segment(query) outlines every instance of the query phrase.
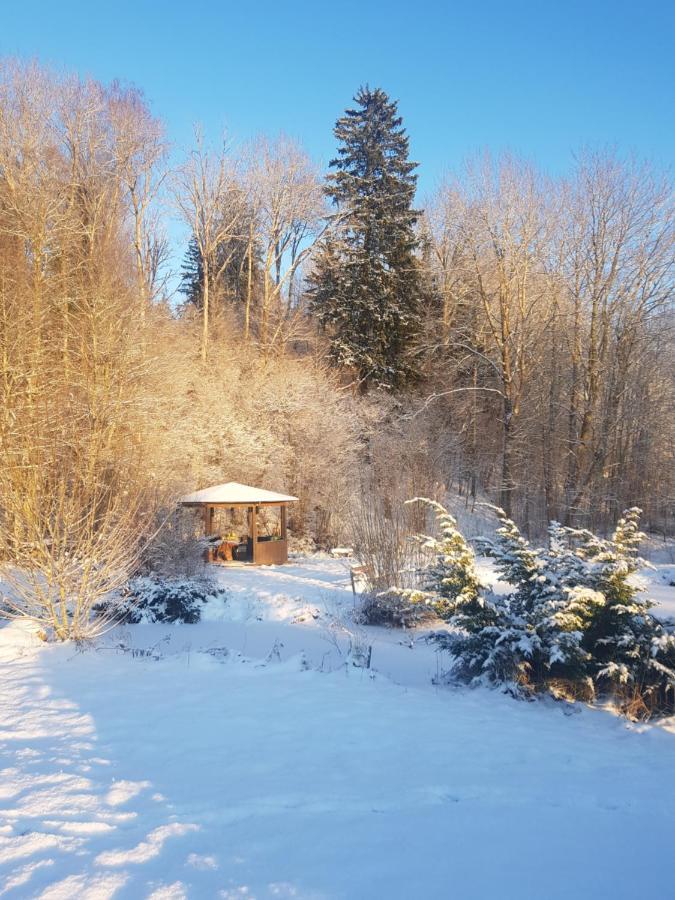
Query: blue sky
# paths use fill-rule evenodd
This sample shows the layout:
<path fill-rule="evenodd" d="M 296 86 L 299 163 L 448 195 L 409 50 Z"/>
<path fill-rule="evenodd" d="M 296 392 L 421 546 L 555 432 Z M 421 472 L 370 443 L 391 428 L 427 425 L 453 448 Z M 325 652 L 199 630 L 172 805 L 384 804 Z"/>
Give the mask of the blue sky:
<path fill-rule="evenodd" d="M 299 139 L 318 162 L 324 166 L 335 152 L 332 127 L 361 83 L 380 86 L 397 99 L 411 138 L 411 154 L 419 163 L 420 198 L 467 156 L 483 148 L 517 151 L 554 173 L 567 168 L 573 151 L 585 145 L 614 145 L 669 166 L 675 154 L 675 2 L 571 0 L 445 2 L 382 0 L 239 2 L 227 0 L 82 2 L 78 0 L 6 0 L 0 3 L 0 53 L 32 57 L 106 81 L 116 78 L 141 86 L 155 111 L 164 121 L 177 157 L 189 143 L 195 122 L 214 140 L 226 129 L 236 141 L 281 131 Z"/>
<path fill-rule="evenodd" d="M 237 139 L 282 130 L 300 139 L 319 162 L 327 162 L 334 150 L 331 128 L 361 82 L 381 86 L 398 100 L 410 134 L 413 155 L 420 163 L 421 190 L 430 189 L 443 170 L 457 165 L 467 155 L 483 147 L 514 149 L 555 171 L 566 167 L 571 151 L 585 144 L 613 144 L 669 164 L 675 149 L 674 105 L 675 85 L 675 4 L 671 2 L 544 0 L 537 2 L 380 2 L 305 2 L 232 2 L 228 0 L 81 2 L 76 0 L 3 2 L 0 20 L 0 52 L 31 56 L 108 81 L 116 77 L 142 86 L 155 111 L 165 120 L 169 138 L 179 147 L 188 144 L 193 123 L 199 121 L 214 138 L 226 127 Z"/>

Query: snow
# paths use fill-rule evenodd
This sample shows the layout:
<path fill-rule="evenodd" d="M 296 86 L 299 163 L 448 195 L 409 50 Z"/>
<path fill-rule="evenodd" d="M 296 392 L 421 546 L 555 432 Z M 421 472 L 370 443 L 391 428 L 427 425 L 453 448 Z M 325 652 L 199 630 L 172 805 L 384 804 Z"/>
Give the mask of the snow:
<path fill-rule="evenodd" d="M 216 504 L 266 504 L 283 503 L 297 501 L 297 497 L 274 492 L 234 482 L 229 482 L 203 489 L 184 496 L 180 502 L 187 504 L 211 503 Z"/>
<path fill-rule="evenodd" d="M 606 710 L 553 702 L 517 703 L 494 691 L 436 688 L 429 681 L 440 663 L 434 649 L 411 634 L 348 625 L 353 604 L 348 561 L 314 557 L 281 567 L 212 569 L 231 594 L 227 604 L 215 604 L 197 626 L 137 625 L 111 632 L 93 649 L 41 644 L 27 626 L 15 622 L 0 628 L 0 896 L 11 898 L 295 898 L 536 898 L 628 898 L 668 895 L 675 793 L 671 767 L 675 748 L 675 720 L 637 727 Z M 349 645 L 363 640 L 373 645 L 372 671 L 348 665 Z M 642 576 L 658 582 L 673 605 L 675 592 L 654 572 Z"/>
<path fill-rule="evenodd" d="M 669 563 L 656 563 L 649 569 L 642 570 L 634 579 L 645 591 L 645 595 L 656 602 L 656 607 L 651 611 L 660 618 L 670 620 L 675 620 L 675 564 Z"/>

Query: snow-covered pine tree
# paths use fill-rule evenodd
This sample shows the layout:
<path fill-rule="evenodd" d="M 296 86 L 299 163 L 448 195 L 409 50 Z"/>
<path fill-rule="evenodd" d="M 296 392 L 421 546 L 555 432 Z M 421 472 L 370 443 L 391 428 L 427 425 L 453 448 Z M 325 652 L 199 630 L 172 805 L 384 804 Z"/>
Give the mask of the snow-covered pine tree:
<path fill-rule="evenodd" d="M 418 543 L 432 558 L 432 563 L 423 571 L 423 587 L 437 614 L 446 619 L 463 614 L 480 615 L 480 594 L 482 586 L 475 567 L 475 554 L 458 528 L 457 521 L 442 504 L 427 498 L 416 497 L 406 503 L 422 503 L 434 512 L 439 535 L 416 535 Z"/>
<path fill-rule="evenodd" d="M 640 587 L 630 579 L 643 562 L 637 554 L 641 538 L 638 509 L 627 510 L 609 541 L 590 532 L 566 528 L 554 522 L 549 529 L 549 548 L 533 549 L 502 510 L 494 508 L 501 523 L 494 540 L 480 542 L 481 550 L 495 559 L 501 576 L 513 589 L 511 594 L 489 600 L 496 620 L 486 626 L 480 617 L 453 620 L 461 629 L 458 635 L 441 636 L 440 643 L 455 654 L 452 674 L 470 682 L 499 684 L 518 694 L 541 689 L 589 699 L 599 693 L 614 696 L 630 717 L 647 717 L 657 712 L 671 712 L 675 705 L 675 636 L 648 612 L 654 603 L 639 598 Z"/>
<path fill-rule="evenodd" d="M 565 529 L 578 544 L 576 554 L 586 562 L 586 585 L 603 596 L 604 603 L 596 607 L 586 623 L 583 642 L 591 660 L 590 673 L 600 692 L 616 694 L 627 713 L 634 717 L 648 716 L 655 711 L 672 711 L 675 705 L 675 638 L 650 612 L 654 602 L 639 596 L 642 588 L 630 578 L 644 562 L 639 556 L 639 546 L 645 536 L 639 529 L 641 510 L 635 507 L 625 511 L 610 540 L 600 539 L 591 532 Z"/>
<path fill-rule="evenodd" d="M 356 108 L 350 109 L 337 121 L 334 133 L 339 142 L 338 157 L 330 162 L 331 172 L 327 177 L 326 193 L 336 207 L 331 236 L 320 250 L 309 283 L 310 304 L 318 320 L 328 333 L 333 358 L 338 365 L 353 369 L 364 389 L 368 385 L 399 386 L 415 374 L 412 347 L 420 328 L 421 284 L 420 268 L 415 254 L 418 244 L 414 228 L 419 213 L 412 208 L 416 186 L 415 163 L 409 160 L 409 142 L 395 103 L 383 90 L 363 87 L 355 94 Z"/>
<path fill-rule="evenodd" d="M 543 560 L 520 532 L 517 526 L 499 506 L 489 506 L 498 519 L 499 523 L 494 540 L 479 538 L 477 544 L 479 550 L 495 560 L 495 568 L 505 582 L 516 587 L 515 599 L 527 609 L 532 607 L 541 590 L 539 578 L 544 567 Z"/>
<path fill-rule="evenodd" d="M 460 633 L 441 642 L 454 653 L 453 675 L 467 681 L 502 685 L 513 694 L 522 695 L 552 685 L 567 685 L 566 693 L 592 694 L 586 674 L 588 653 L 582 646 L 583 631 L 580 624 L 588 620 L 584 607 L 603 600 L 593 591 L 581 593 L 579 587 L 583 580 L 582 564 L 565 545 L 561 526 L 553 523 L 550 531 L 551 550 L 534 549 L 520 532 L 516 524 L 498 507 L 491 507 L 500 521 L 495 538 L 478 540 L 479 550 L 496 560 L 496 568 L 504 582 L 511 586 L 512 593 L 479 598 L 491 613 L 492 620 L 486 622 L 482 609 L 478 616 L 464 615 L 451 620 L 460 628 Z"/>
<path fill-rule="evenodd" d="M 478 539 L 478 550 L 495 559 L 500 578 L 515 589 L 509 594 L 491 594 L 489 603 L 495 621 L 484 624 L 483 616 L 473 617 L 465 616 L 455 622 L 461 629 L 454 641 L 453 651 L 455 658 L 452 674 L 473 684 L 484 683 L 499 685 L 512 694 L 519 696 L 530 693 L 540 673 L 545 669 L 548 656 L 543 630 L 536 627 L 537 611 L 541 602 L 551 599 L 554 590 L 543 574 L 544 564 L 539 553 L 530 546 L 515 524 L 500 507 L 491 507 L 500 521 L 494 540 Z"/>

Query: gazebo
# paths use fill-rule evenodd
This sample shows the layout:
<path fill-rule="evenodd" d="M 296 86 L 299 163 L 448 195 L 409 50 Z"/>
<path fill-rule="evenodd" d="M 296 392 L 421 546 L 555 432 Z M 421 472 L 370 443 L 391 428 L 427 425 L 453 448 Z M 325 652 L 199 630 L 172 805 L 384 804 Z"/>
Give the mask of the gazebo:
<path fill-rule="evenodd" d="M 234 482 L 230 482 L 203 489 L 187 495 L 180 502 L 182 506 L 203 509 L 205 535 L 213 541 L 209 555 L 211 559 L 245 562 L 255 565 L 282 564 L 288 562 L 287 529 L 287 506 L 298 498 Z M 218 535 L 216 527 L 216 513 L 220 510 L 230 510 L 232 520 L 238 516 L 244 520 L 238 534 L 232 526 L 226 535 Z M 271 527 L 268 520 L 277 508 L 279 517 L 273 518 Z"/>

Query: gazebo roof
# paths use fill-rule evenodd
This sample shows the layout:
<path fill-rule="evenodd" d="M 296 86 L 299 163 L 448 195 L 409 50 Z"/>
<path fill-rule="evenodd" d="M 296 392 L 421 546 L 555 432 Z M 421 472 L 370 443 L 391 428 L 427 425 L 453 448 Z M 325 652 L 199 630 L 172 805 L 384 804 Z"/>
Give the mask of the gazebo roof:
<path fill-rule="evenodd" d="M 182 497 L 181 503 L 187 505 L 213 504 L 232 505 L 248 505 L 281 504 L 296 501 L 297 497 L 274 492 L 234 482 L 229 482 L 200 490 Z"/>

